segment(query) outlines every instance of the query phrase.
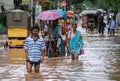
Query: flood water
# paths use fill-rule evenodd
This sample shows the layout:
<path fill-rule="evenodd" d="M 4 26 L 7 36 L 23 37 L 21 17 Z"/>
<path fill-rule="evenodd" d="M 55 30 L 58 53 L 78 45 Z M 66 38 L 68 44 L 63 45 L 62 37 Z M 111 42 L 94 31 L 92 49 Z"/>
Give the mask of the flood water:
<path fill-rule="evenodd" d="M 26 71 L 24 54 L 18 55 L 17 54 L 10 56 L 4 48 L 2 47 L 3 43 L 2 44 L 3 40 L 2 38 L 0 42 L 1 49 L 0 47 L 0 81 L 120 81 L 120 41 L 119 37 L 120 35 L 113 36 L 109 36 L 105 35 L 106 36 L 100 36 L 97 34 L 91 34 L 85 33 L 85 30 L 83 30 L 84 47 L 85 53 L 84 55 L 79 56 L 79 61 L 72 61 L 70 56 L 59 57 L 49 58 L 45 57 L 45 59 L 43 63 L 41 64 L 40 73 L 34 73 L 28 74 Z M 19 56 L 21 57 L 16 57 Z M 11 60 L 13 61 L 10 61 Z"/>

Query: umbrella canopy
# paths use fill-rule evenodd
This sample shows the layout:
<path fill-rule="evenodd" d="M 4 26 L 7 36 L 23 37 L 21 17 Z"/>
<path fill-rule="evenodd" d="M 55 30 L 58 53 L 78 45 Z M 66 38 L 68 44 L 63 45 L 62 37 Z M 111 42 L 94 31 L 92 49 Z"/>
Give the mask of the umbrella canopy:
<path fill-rule="evenodd" d="M 58 9 L 60 10 L 50 10 L 58 13 L 63 17 L 61 18 L 64 18 L 65 20 L 66 16 L 66 12 L 62 10 Z"/>
<path fill-rule="evenodd" d="M 63 17 L 59 14 L 60 13 L 49 11 L 44 11 L 39 15 L 38 16 L 36 19 L 39 20 L 55 20 Z"/>
<path fill-rule="evenodd" d="M 69 11 L 66 12 L 66 15 L 69 16 L 74 16 L 74 12 L 69 10 Z"/>

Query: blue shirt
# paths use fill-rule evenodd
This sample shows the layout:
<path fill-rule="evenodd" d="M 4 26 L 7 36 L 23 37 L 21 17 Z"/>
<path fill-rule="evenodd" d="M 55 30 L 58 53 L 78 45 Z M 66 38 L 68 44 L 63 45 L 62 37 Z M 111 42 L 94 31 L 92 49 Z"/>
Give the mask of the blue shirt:
<path fill-rule="evenodd" d="M 51 27 L 51 30 L 52 38 L 56 38 L 58 36 L 56 35 L 61 35 L 61 30 L 59 25 L 55 26 L 57 27 Z"/>
<path fill-rule="evenodd" d="M 110 20 L 109 25 L 108 23 L 109 28 L 114 29 L 117 27 L 117 24 L 115 20 Z"/>
<path fill-rule="evenodd" d="M 33 39 L 32 36 L 28 36 L 30 37 L 27 37 L 25 41 L 24 48 L 25 49 L 28 51 L 28 58 L 30 59 L 34 59 L 35 58 L 40 60 L 41 56 L 41 50 L 46 49 L 46 46 L 44 41 L 42 37 L 40 37 L 36 40 Z"/>

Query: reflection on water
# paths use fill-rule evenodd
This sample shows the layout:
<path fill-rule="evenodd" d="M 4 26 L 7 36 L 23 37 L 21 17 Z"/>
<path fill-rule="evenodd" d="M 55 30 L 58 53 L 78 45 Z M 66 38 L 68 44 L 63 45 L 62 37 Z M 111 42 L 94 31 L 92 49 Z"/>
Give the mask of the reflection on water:
<path fill-rule="evenodd" d="M 25 80 L 28 81 L 39 81 L 37 80 L 41 81 L 44 81 L 42 75 L 41 77 L 40 73 L 29 73 L 25 75 Z"/>
<path fill-rule="evenodd" d="M 11 64 L 25 64 L 25 53 L 23 49 L 13 48 L 12 49 L 8 49 L 8 55 L 9 59 L 8 57 L 8 63 Z"/>
<path fill-rule="evenodd" d="M 110 53 L 112 54 L 108 55 L 109 56 L 105 58 L 108 59 L 106 61 L 108 65 L 105 67 L 107 68 L 106 72 L 109 73 L 109 78 L 113 80 L 120 81 L 120 62 L 119 64 L 120 60 L 120 47 L 119 45 L 118 49 L 117 49 Z"/>
<path fill-rule="evenodd" d="M 0 54 L 0 81 L 120 81 L 120 41 L 119 37 L 110 37 L 106 36 L 102 37 L 96 36 L 84 36 L 84 40 L 85 44 L 84 48 L 85 50 L 85 55 L 79 56 L 79 61 L 71 61 L 71 60 L 70 56 L 63 57 L 49 58 L 46 57 L 43 63 L 41 63 L 40 72 L 41 73 L 26 73 L 25 59 L 25 55 L 24 53 L 17 55 L 12 53 L 12 54 L 7 55 L 7 51 L 6 51 L 2 48 L 1 47 Z M 6 61 L 7 57 L 9 60 Z M 17 50 L 16 52 L 18 52 Z M 15 51 L 14 52 L 15 54 Z"/>

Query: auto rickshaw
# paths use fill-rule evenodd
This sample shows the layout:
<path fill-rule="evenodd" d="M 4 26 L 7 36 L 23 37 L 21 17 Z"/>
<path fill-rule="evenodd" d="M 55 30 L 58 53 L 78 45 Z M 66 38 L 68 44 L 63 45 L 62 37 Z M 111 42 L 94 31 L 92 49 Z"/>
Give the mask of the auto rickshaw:
<path fill-rule="evenodd" d="M 29 34 L 30 33 L 29 31 L 29 27 L 30 27 L 28 22 L 31 22 L 29 21 L 30 15 L 28 14 L 29 13 L 18 9 L 17 10 L 13 10 L 7 13 L 7 34 L 8 38 L 7 42 L 8 48 L 8 55 L 10 59 L 8 59 L 8 63 L 15 63 L 16 61 L 17 60 L 11 58 L 23 58 L 25 57 L 25 53 L 23 49 L 23 46 L 26 38 Z M 22 60 L 21 60 L 22 62 L 24 61 Z"/>
<path fill-rule="evenodd" d="M 98 22 L 98 17 L 96 12 L 98 11 L 88 10 L 90 11 L 86 10 L 84 11 L 82 11 L 81 15 L 82 13 L 82 27 L 85 28 L 86 28 L 86 32 L 91 31 L 91 32 L 95 30 L 93 29 L 97 29 L 98 28 L 97 23 L 98 23 L 97 20 Z"/>

